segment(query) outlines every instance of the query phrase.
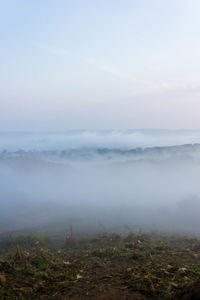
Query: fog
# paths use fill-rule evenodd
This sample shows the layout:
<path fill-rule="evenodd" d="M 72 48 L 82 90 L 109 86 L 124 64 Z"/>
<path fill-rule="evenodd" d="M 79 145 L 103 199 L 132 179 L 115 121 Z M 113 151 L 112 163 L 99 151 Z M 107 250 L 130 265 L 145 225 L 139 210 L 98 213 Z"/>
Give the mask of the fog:
<path fill-rule="evenodd" d="M 36 228 L 61 228 L 66 231 L 71 223 L 76 230 L 93 232 L 104 229 L 113 231 L 134 230 L 157 230 L 175 232 L 200 233 L 200 187 L 199 183 L 200 173 L 200 145 L 198 141 L 200 135 L 198 131 L 183 131 L 179 132 L 159 131 L 110 131 L 96 132 L 81 131 L 62 134 L 27 134 L 7 133 L 1 134 L 0 177 L 0 197 L 1 201 L 0 220 L 0 232 Z"/>
<path fill-rule="evenodd" d="M 99 131 L 91 130 L 74 130 L 63 132 L 50 132 L 46 133 L 38 132 L 0 132 L 0 151 L 6 149 L 9 151 L 16 151 L 20 149 L 27 151 L 34 151 L 32 150 L 40 151 L 53 150 L 76 149 L 84 148 L 91 149 L 101 148 L 116 149 L 131 149 L 139 147 L 171 146 L 187 144 L 200 143 L 200 130 L 186 130 L 142 129 L 130 129 L 128 130 L 103 130 Z"/>

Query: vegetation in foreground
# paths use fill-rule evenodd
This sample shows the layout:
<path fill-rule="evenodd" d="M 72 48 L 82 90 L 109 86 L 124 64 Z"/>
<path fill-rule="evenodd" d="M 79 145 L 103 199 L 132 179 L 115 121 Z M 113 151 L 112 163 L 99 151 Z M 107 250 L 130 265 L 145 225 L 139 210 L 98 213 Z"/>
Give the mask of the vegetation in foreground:
<path fill-rule="evenodd" d="M 0 299 L 39 299 L 43 300 L 50 299 L 105 299 L 109 300 L 126 299 L 144 300 L 149 299 L 180 299 L 184 300 L 191 299 L 200 299 L 200 242 L 198 238 L 178 236 L 169 236 L 156 233 L 146 234 L 129 233 L 126 237 L 119 234 L 109 234 L 105 233 L 94 238 L 82 238 L 76 239 L 71 235 L 64 240 L 47 239 L 37 235 L 26 234 L 15 237 L 1 243 L 0 275 Z"/>

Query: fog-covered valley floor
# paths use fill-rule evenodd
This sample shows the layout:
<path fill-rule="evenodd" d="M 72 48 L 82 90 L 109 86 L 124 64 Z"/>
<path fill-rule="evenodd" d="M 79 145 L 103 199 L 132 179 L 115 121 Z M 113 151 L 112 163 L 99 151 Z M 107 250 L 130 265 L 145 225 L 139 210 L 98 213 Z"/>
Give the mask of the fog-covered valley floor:
<path fill-rule="evenodd" d="M 59 226 L 64 230 L 72 224 L 83 231 L 89 230 L 94 232 L 103 228 L 112 231 L 135 230 L 158 230 L 193 233 L 200 233 L 200 186 L 199 182 L 200 174 L 200 131 L 176 131 L 130 130 L 128 131 L 80 131 L 54 134 L 8 133 L 1 133 L 0 146 L 0 197 L 1 201 L 0 220 L 0 232 L 50 226 L 54 227 Z"/>

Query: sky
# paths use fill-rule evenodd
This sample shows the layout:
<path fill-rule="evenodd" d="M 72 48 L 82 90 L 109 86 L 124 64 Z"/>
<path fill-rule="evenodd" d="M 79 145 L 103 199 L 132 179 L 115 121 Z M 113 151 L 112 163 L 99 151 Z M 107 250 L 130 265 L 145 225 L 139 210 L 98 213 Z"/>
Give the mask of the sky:
<path fill-rule="evenodd" d="M 0 131 L 61 131 L 73 129 L 110 129 L 143 128 L 200 129 L 200 0 L 103 0 L 99 1 L 95 0 L 36 0 L 32 1 L 22 0 L 0 0 Z"/>

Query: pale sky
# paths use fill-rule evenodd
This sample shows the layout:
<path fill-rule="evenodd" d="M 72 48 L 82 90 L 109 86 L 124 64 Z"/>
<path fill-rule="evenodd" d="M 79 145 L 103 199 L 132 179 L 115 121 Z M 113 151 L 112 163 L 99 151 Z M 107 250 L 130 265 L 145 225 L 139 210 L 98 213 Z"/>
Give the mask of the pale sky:
<path fill-rule="evenodd" d="M 189 129 L 200 128 L 200 0 L 58 0 L 0 0 L 0 131 L 14 130 L 49 131 L 76 129 L 101 129 L 150 128 Z"/>

